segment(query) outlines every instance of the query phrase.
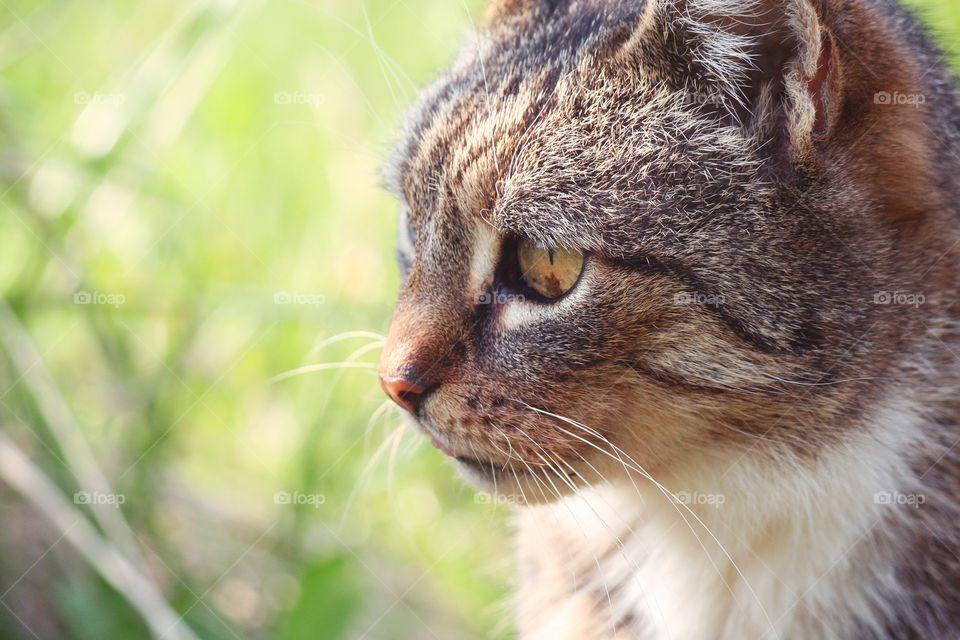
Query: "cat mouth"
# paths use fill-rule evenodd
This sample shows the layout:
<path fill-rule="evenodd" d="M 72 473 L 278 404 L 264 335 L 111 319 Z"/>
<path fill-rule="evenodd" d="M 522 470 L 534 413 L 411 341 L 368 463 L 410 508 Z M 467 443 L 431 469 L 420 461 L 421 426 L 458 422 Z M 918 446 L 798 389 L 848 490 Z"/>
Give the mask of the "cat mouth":
<path fill-rule="evenodd" d="M 491 461 L 485 461 L 474 458 L 463 456 L 454 456 L 454 458 L 459 464 L 476 473 L 491 477 L 495 476 L 499 477 L 506 474 L 526 475 L 528 471 L 521 469 L 517 469 L 511 465 L 504 465 Z"/>
<path fill-rule="evenodd" d="M 512 496 L 518 501 L 514 504 L 529 504 L 541 502 L 537 493 L 548 503 L 551 499 L 543 492 L 548 485 L 559 499 L 561 492 L 581 481 L 579 474 L 572 469 L 561 473 L 560 469 L 525 461 L 520 457 L 495 460 L 476 457 L 477 451 L 471 451 L 471 455 L 462 455 L 455 447 L 448 444 L 442 439 L 431 435 L 430 440 L 433 446 L 442 452 L 455 462 L 458 469 L 468 482 L 479 490 L 505 496 Z M 531 502 L 524 491 L 524 486 L 533 491 Z"/>
<path fill-rule="evenodd" d="M 436 437 L 431 437 L 431 442 L 433 446 L 454 460 L 466 471 L 472 475 L 487 480 L 491 480 L 506 477 L 514 478 L 521 475 L 528 475 L 529 471 L 517 467 L 509 462 L 503 463 L 491 460 L 483 460 L 475 457 L 462 455 Z"/>
<path fill-rule="evenodd" d="M 448 456 L 454 458 L 458 457 L 457 453 L 452 449 L 435 436 L 431 436 L 431 444 L 436 448 Z"/>
<path fill-rule="evenodd" d="M 495 490 L 500 487 L 524 481 L 531 476 L 531 472 L 524 468 L 509 464 L 505 465 L 495 462 L 481 460 L 463 456 L 455 456 L 454 459 L 462 474 L 476 486 L 486 490 Z"/>

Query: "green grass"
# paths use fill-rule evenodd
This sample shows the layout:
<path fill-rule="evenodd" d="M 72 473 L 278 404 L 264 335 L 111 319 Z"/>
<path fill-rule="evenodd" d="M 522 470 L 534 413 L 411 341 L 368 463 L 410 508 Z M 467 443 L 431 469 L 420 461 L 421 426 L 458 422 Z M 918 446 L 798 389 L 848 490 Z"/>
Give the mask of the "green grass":
<path fill-rule="evenodd" d="M 102 2 L 2 0 L 0 11 L 0 289 L 15 316 L 0 358 L 0 427 L 67 496 L 92 487 L 72 462 L 77 453 L 56 434 L 60 422 L 79 429 L 104 475 L 126 499 L 119 511 L 133 530 L 144 558 L 138 569 L 160 587 L 172 607 L 203 639 L 272 637 L 284 640 L 357 638 L 509 638 L 507 591 L 512 570 L 506 513 L 476 502 L 437 453 L 398 429 L 396 414 L 377 412 L 383 401 L 371 367 L 322 371 L 271 383 L 271 377 L 309 363 L 376 362 L 375 339 L 359 336 L 317 348 L 328 338 L 352 331 L 384 333 L 399 282 L 393 258 L 395 204 L 378 188 L 378 171 L 406 105 L 451 57 L 485 3 L 414 0 L 333 0 Z M 148 629 L 124 596 L 92 570 L 60 532 L 0 481 L 0 638 L 49 637 L 102 639 L 145 637 Z M 945 42 L 960 42 L 960 4 L 912 1 L 924 5 Z M 311 496 L 309 505 L 277 504 L 281 492 Z M 69 502 L 70 508 L 90 519 L 90 507 Z M 67 414 L 44 405 L 62 397 Z M 101 304 L 77 304 L 78 292 Z"/>
<path fill-rule="evenodd" d="M 371 369 L 318 372 L 269 385 L 271 376 L 308 363 L 341 361 L 372 340 L 354 338 L 313 352 L 318 342 L 346 331 L 384 332 L 398 283 L 393 257 L 395 204 L 378 188 L 378 170 L 406 104 L 451 56 L 471 20 L 464 5 L 405 0 L 360 3 L 332 2 L 5 3 L 0 9 L 0 115 L 3 119 L 0 288 L 26 327 L 106 474 L 127 499 L 121 510 L 148 548 L 149 572 L 202 637 L 340 638 L 421 637 L 428 626 L 441 637 L 485 637 L 498 623 L 508 570 L 503 516 L 474 503 L 437 454 L 408 434 L 363 472 L 398 423 L 394 413 L 367 427 L 382 398 Z M 61 541 L 6 598 L 26 624 L 59 637 L 131 637 L 125 625 L 134 612 Z M 84 486 L 58 459 L 64 457 L 13 362 L 3 358 L 2 426 L 70 496 Z M 0 545 L 0 593 L 59 537 L 10 493 L 2 493 L 2 523 L 30 517 L 32 533 L 1 525 L 6 544 Z M 324 495 L 317 507 L 274 504 L 277 491 Z M 30 636 L 9 611 L 0 608 L 0 627 L 13 637 Z M 121 305 L 74 305 L 78 290 Z M 282 292 L 294 293 L 304 304 L 275 304 Z M 360 355 L 358 361 L 376 362 L 376 349 Z"/>

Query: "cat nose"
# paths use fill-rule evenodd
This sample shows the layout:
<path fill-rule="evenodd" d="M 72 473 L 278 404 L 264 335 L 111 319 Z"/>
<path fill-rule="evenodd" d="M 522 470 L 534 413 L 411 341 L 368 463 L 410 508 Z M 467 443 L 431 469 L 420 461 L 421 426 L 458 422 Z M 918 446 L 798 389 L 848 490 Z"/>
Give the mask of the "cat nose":
<path fill-rule="evenodd" d="M 380 374 L 380 386 L 391 400 L 403 409 L 415 415 L 420 402 L 428 388 L 404 377 L 391 377 Z"/>
<path fill-rule="evenodd" d="M 447 356 L 450 342 L 444 331 L 449 328 L 423 313 L 415 313 L 410 307 L 399 305 L 392 321 L 380 360 L 379 377 L 381 387 L 388 397 L 401 408 L 416 415 L 427 396 L 439 387 L 446 378 L 448 367 Z"/>

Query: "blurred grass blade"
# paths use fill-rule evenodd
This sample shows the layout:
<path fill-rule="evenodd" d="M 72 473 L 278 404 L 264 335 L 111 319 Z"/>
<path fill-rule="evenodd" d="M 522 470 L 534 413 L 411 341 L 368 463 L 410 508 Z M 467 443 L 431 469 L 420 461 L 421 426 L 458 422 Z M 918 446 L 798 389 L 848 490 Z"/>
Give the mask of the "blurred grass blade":
<path fill-rule="evenodd" d="M 182 619 L 166 602 L 157 588 L 142 574 L 112 545 L 101 537 L 87 519 L 67 501 L 55 485 L 4 432 L 0 430 L 0 477 L 29 502 L 62 533 L 64 537 L 101 575 L 119 594 L 123 595 L 145 620 L 155 638 L 169 640 L 199 640 Z"/>
<path fill-rule="evenodd" d="M 43 358 L 24 327 L 6 301 L 0 297 L 0 342 L 11 358 L 21 377 L 17 382 L 22 380 L 27 386 L 37 405 L 44 420 L 55 438 L 74 474 L 81 484 L 79 489 L 108 495 L 115 494 L 109 482 L 101 470 L 88 443 L 84 437 L 70 410 L 43 362 Z M 95 501 L 90 505 L 97 521 L 111 539 L 134 561 L 143 562 L 140 550 L 120 510 L 111 505 Z"/>

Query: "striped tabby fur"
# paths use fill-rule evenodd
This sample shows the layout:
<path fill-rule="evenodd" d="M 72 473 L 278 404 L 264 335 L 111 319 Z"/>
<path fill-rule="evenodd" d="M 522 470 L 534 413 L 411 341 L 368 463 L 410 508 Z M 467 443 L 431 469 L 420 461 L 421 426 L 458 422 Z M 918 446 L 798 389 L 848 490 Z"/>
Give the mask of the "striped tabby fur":
<path fill-rule="evenodd" d="M 405 279 L 381 367 L 385 375 L 415 376 L 426 390 L 414 421 L 477 485 L 523 504 L 518 510 L 518 625 L 524 639 L 960 638 L 960 460 L 960 339 L 957 332 L 960 261 L 960 105 L 956 83 L 914 19 L 889 0 L 497 0 L 485 25 L 414 109 L 387 173 L 404 211 L 400 253 Z M 588 255 L 582 279 L 566 298 L 544 305 L 503 287 L 499 267 L 517 237 Z"/>

